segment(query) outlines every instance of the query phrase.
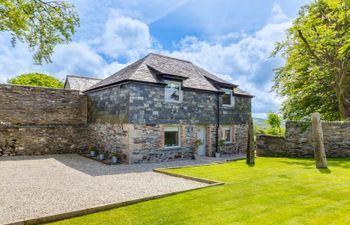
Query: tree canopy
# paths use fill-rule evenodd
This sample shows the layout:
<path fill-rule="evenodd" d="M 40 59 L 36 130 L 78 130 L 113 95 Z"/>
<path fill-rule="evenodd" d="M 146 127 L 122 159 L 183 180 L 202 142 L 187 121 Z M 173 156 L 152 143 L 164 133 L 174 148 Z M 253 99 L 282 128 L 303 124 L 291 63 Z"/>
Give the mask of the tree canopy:
<path fill-rule="evenodd" d="M 286 36 L 285 40 L 276 44 L 276 48 L 272 55 L 280 53 L 286 60 L 285 65 L 275 70 L 275 84 L 273 88 L 278 93 L 286 98 L 282 106 L 282 110 L 285 118 L 292 119 L 302 119 L 309 116 L 312 112 L 317 112 L 321 113 L 323 119 L 334 120 L 345 119 L 350 117 L 350 14 L 350 0 L 317 0 L 312 3 L 301 8 L 298 15 L 291 28 L 287 30 Z"/>
<path fill-rule="evenodd" d="M 72 5 L 64 1 L 25 0 L 0 0 L 0 31 L 9 31 L 12 37 L 12 45 L 15 46 L 17 40 L 27 43 L 30 49 L 34 51 L 33 58 L 36 64 L 40 64 L 44 61 L 48 63 L 51 62 L 51 56 L 56 45 L 71 42 L 71 37 L 75 32 L 77 26 L 79 26 L 79 18 Z"/>
<path fill-rule="evenodd" d="M 27 85 L 32 86 L 37 86 L 55 88 L 63 88 L 63 83 L 61 82 L 57 79 L 52 76 L 44 74 L 38 73 L 26 73 L 28 74 L 23 74 L 9 80 L 8 81 L 9 84 Z"/>

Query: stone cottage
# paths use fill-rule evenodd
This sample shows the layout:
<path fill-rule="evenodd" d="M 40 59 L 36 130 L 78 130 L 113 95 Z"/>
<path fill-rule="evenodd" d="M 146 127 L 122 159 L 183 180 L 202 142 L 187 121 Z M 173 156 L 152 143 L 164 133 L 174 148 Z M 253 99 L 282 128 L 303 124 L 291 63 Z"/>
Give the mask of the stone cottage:
<path fill-rule="evenodd" d="M 239 89 L 237 85 L 228 82 L 212 74 L 188 61 L 151 53 L 103 80 L 98 82 L 82 92 L 88 97 L 88 123 L 87 128 L 91 137 L 90 141 L 98 146 L 102 146 L 107 155 L 116 154 L 126 163 L 151 162 L 189 158 L 193 157 L 193 147 L 196 140 L 202 140 L 197 153 L 201 156 L 214 156 L 215 151 L 224 154 L 232 154 L 246 151 L 247 147 L 248 126 L 247 122 L 251 114 L 251 100 L 253 96 Z M 79 86 L 74 88 L 82 90 Z M 67 90 L 71 88 L 66 85 Z"/>

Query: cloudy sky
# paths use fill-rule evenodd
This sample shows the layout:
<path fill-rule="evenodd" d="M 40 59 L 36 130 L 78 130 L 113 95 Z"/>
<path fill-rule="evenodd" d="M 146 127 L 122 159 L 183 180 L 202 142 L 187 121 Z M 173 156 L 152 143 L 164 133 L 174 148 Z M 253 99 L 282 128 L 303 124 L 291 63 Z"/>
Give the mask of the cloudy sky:
<path fill-rule="evenodd" d="M 256 96 L 253 101 L 253 111 L 256 117 L 263 117 L 266 112 L 279 110 L 281 99 L 270 91 L 272 83 L 273 74 L 272 69 L 283 64 L 283 59 L 269 57 L 275 42 L 283 39 L 285 30 L 290 26 L 300 7 L 311 0 L 193 0 L 128 0 L 68 0 L 76 6 L 81 19 L 81 25 L 73 39 L 72 43 L 56 47 L 53 57 L 53 63 L 40 66 L 33 65 L 32 53 L 28 51 L 26 45 L 19 43 L 15 48 L 11 47 L 9 35 L 5 33 L 0 33 L 0 83 L 4 83 L 8 79 L 19 74 L 29 72 L 44 72 L 55 76 L 63 81 L 67 74 L 72 74 L 104 78 L 114 73 L 126 65 L 136 60 L 150 52 L 154 52 L 187 59 L 224 78 L 238 85 L 243 89 Z"/>

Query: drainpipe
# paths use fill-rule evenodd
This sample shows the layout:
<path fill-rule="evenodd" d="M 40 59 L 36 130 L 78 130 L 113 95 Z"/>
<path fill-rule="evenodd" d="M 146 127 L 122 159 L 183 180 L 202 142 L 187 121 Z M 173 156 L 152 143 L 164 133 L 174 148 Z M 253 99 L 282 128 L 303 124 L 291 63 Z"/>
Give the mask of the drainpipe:
<path fill-rule="evenodd" d="M 216 147 L 215 152 L 218 153 L 219 151 L 219 134 L 220 118 L 220 93 L 217 93 L 217 118 L 216 133 Z"/>

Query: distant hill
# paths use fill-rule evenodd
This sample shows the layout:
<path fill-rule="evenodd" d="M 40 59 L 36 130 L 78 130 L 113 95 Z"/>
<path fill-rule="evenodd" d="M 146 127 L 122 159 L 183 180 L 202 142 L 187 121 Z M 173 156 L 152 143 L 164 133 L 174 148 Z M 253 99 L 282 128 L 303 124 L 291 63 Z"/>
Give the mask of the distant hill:
<path fill-rule="evenodd" d="M 266 123 L 266 119 L 258 118 L 253 118 L 253 120 L 254 124 L 258 126 L 263 128 L 267 128 L 268 126 Z"/>
<path fill-rule="evenodd" d="M 258 126 L 263 128 L 267 128 L 268 126 L 266 123 L 266 119 L 258 118 L 253 118 L 253 120 L 254 124 Z M 284 127 L 285 127 L 285 121 L 282 121 L 282 122 L 281 126 Z"/>

